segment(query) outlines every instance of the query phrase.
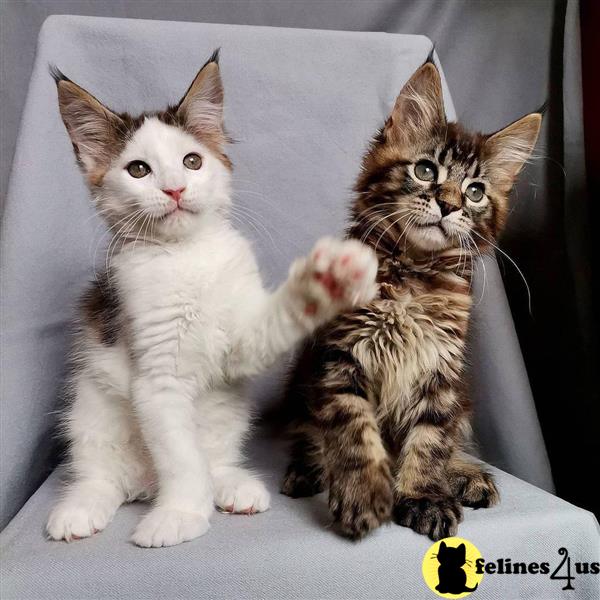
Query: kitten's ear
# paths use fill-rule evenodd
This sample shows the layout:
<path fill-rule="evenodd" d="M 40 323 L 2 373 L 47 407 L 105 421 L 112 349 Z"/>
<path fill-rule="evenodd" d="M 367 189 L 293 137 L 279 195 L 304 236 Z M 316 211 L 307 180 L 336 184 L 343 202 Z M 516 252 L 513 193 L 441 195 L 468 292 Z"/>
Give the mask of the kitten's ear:
<path fill-rule="evenodd" d="M 90 182 L 95 183 L 100 180 L 110 164 L 120 132 L 124 131 L 124 124 L 120 117 L 105 106 L 84 89 L 70 80 L 55 67 L 50 69 L 57 85 L 58 97 L 60 114 L 68 132 L 77 158 Z"/>
<path fill-rule="evenodd" d="M 217 49 L 201 69 L 177 106 L 177 113 L 182 117 L 189 128 L 197 135 L 204 133 L 223 133 L 223 106 L 224 92 L 218 64 L 219 58 L 219 49 Z"/>
<path fill-rule="evenodd" d="M 457 549 L 460 555 L 464 558 L 466 558 L 466 547 L 464 543 L 461 543 L 458 547 Z"/>
<path fill-rule="evenodd" d="M 446 118 L 444 109 L 441 79 L 438 69 L 433 62 L 425 62 L 412 76 L 402 89 L 396 101 L 392 112 L 385 125 L 384 132 L 388 137 L 408 143 L 414 142 L 431 136 L 432 130 L 446 125 Z"/>
<path fill-rule="evenodd" d="M 446 550 L 447 547 L 444 541 L 443 540 L 440 544 L 439 550 L 443 551 Z"/>
<path fill-rule="evenodd" d="M 539 113 L 531 113 L 514 122 L 501 130 L 489 136 L 484 145 L 485 162 L 489 164 L 492 176 L 496 178 L 502 184 L 509 187 L 513 184 L 514 179 L 530 157 L 538 137 L 543 116 Z"/>

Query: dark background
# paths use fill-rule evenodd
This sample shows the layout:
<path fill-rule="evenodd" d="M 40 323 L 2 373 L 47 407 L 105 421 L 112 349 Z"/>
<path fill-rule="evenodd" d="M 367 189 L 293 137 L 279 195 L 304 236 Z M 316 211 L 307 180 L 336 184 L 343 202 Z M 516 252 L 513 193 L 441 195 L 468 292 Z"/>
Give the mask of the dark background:
<path fill-rule="evenodd" d="M 518 264 L 530 286 L 532 310 L 530 314 L 525 285 L 508 259 L 498 256 L 550 459 L 557 495 L 598 513 L 597 487 L 599 446 L 598 338 L 593 295 L 592 233 L 598 210 L 587 190 L 598 190 L 598 70 L 598 1 L 562 0 L 316 0 L 312 1 L 226 0 L 217 1 L 151 0 L 108 1 L 77 0 L 2 1 L 1 7 L 1 154 L 2 198 L 6 190 L 19 121 L 35 52 L 36 37 L 43 20 L 52 13 L 312 28 L 425 34 L 435 42 L 459 117 L 466 126 L 491 132 L 549 101 L 536 159 L 526 171 L 513 197 L 514 207 L 501 246 Z"/>

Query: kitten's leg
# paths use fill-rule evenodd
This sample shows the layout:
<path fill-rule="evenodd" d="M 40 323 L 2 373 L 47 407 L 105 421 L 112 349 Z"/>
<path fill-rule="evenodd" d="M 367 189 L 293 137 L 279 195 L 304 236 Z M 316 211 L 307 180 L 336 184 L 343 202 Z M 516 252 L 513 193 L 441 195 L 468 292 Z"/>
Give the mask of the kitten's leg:
<path fill-rule="evenodd" d="M 131 496 L 137 494 L 141 485 L 140 479 L 144 469 L 129 442 L 132 436 L 131 417 L 124 408 L 125 400 L 110 395 L 91 378 L 82 374 L 74 384 L 74 401 L 65 420 L 65 426 L 70 445 L 72 481 L 67 485 L 62 498 L 52 511 L 47 524 L 47 533 L 51 539 L 68 541 L 89 536 L 104 529 L 112 519 L 118 507 Z"/>
<path fill-rule="evenodd" d="M 482 465 L 472 462 L 465 458 L 461 457 L 455 453 L 451 458 L 447 467 L 447 473 L 448 479 L 452 492 L 460 501 L 462 505 L 477 509 L 491 507 L 499 502 L 499 493 L 493 479 L 492 475 L 483 468 Z"/>
<path fill-rule="evenodd" d="M 395 490 L 396 502 L 394 510 L 394 519 L 397 523 L 436 540 L 456 534 L 458 524 L 462 519 L 462 508 L 459 501 L 455 498 L 448 482 L 446 467 L 455 447 L 453 426 L 455 422 L 459 403 L 453 386 L 441 377 L 432 377 L 431 383 L 424 396 L 414 410 L 418 415 L 411 424 L 401 450 L 395 476 Z"/>
<path fill-rule="evenodd" d="M 326 372 L 322 385 L 329 392 L 313 404 L 313 417 L 324 433 L 324 464 L 329 486 L 329 506 L 336 523 L 344 534 L 352 538 L 360 538 L 390 518 L 393 503 L 392 486 L 389 458 L 381 437 L 374 408 L 362 390 L 357 388 L 357 377 L 351 370 L 358 367 L 350 356 L 346 362 L 340 357 Z M 331 391 L 337 388 L 338 394 Z"/>
<path fill-rule="evenodd" d="M 291 450 L 292 459 L 289 465 L 280 492 L 293 498 L 309 497 L 324 491 L 324 473 L 322 465 L 322 451 L 321 444 L 317 441 L 322 435 L 319 431 L 309 426 L 305 426 L 304 430 L 295 432 Z"/>
<path fill-rule="evenodd" d="M 207 457 L 214 490 L 214 503 L 221 511 L 249 514 L 266 511 L 270 505 L 270 494 L 257 474 L 243 467 L 242 445 L 248 431 L 250 422 L 250 405 L 239 389 L 232 387 L 212 391 L 204 395 L 198 410 L 197 426 L 199 442 Z"/>
<path fill-rule="evenodd" d="M 270 506 L 270 495 L 260 477 L 247 469 L 231 465 L 217 466 L 211 470 L 214 482 L 215 492 L 215 503 L 222 511 L 231 513 L 252 514 L 266 511 Z"/>
<path fill-rule="evenodd" d="M 133 393 L 136 409 L 145 441 L 152 458 L 158 481 L 158 495 L 153 507 L 141 520 L 132 537 L 135 544 L 144 547 L 172 546 L 195 538 L 205 533 L 209 527 L 209 518 L 213 511 L 213 496 L 211 479 L 206 458 L 198 445 L 193 390 L 184 388 L 184 382 L 174 376 L 161 374 L 158 369 L 155 375 L 150 374 L 133 382 Z"/>

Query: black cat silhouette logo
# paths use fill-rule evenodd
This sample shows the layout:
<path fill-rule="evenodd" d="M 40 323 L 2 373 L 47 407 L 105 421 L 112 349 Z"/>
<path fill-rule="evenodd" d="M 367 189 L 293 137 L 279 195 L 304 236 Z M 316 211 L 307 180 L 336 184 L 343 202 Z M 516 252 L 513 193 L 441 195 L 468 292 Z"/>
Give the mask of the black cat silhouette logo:
<path fill-rule="evenodd" d="M 431 546 L 424 556 L 422 567 L 424 580 L 430 589 L 438 595 L 445 598 L 462 598 L 477 590 L 483 575 L 476 572 L 475 561 L 482 556 L 478 549 L 467 540 L 456 537 L 451 537 L 437 542 Z"/>

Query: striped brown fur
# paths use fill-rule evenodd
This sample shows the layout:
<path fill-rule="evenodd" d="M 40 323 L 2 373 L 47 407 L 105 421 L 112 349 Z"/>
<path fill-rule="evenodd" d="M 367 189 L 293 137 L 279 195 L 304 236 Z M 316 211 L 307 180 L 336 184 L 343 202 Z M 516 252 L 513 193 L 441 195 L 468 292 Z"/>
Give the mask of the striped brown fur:
<path fill-rule="evenodd" d="M 490 474 L 461 454 L 469 438 L 471 408 L 465 382 L 464 358 L 471 303 L 471 283 L 474 259 L 491 248 L 505 221 L 511 184 L 535 145 L 541 115 L 531 114 L 493 135 L 470 134 L 457 124 L 445 122 L 439 72 L 431 62 L 424 64 L 404 87 L 385 126 L 376 135 L 364 157 L 347 235 L 374 247 L 379 259 L 379 297 L 369 304 L 342 315 L 317 333 L 304 348 L 288 385 L 287 404 L 294 411 L 292 457 L 281 491 L 293 497 L 308 496 L 327 488 L 332 515 L 343 534 L 358 539 L 390 518 L 436 540 L 454 534 L 462 517 L 462 506 L 485 507 L 498 502 L 498 494 Z M 436 180 L 421 181 L 415 170 L 421 163 L 434 171 Z M 484 197 L 475 202 L 478 192 L 469 186 L 484 189 Z M 438 215 L 438 221 L 430 225 L 431 215 Z"/>

